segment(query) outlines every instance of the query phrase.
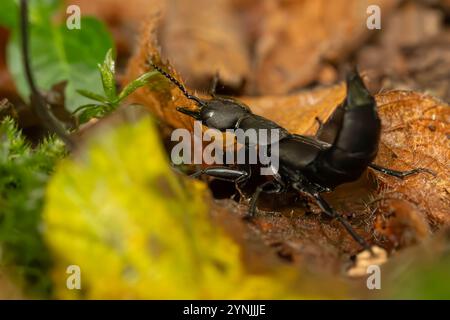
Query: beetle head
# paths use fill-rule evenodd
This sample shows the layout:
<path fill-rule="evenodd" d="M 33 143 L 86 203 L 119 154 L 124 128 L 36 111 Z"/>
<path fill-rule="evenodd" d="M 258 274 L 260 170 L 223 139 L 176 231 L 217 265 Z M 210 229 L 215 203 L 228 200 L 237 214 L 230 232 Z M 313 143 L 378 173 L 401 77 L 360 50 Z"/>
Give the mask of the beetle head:
<path fill-rule="evenodd" d="M 189 93 L 185 87 L 176 79 L 171 75 L 155 64 L 150 59 L 149 63 L 158 71 L 179 88 L 186 97 L 187 98 L 196 102 L 198 109 L 194 110 L 182 107 L 178 107 L 177 110 L 197 120 L 199 120 L 208 127 L 220 130 L 233 129 L 241 117 L 250 112 L 250 109 L 245 105 L 229 97 L 215 96 L 211 99 L 202 99 Z"/>

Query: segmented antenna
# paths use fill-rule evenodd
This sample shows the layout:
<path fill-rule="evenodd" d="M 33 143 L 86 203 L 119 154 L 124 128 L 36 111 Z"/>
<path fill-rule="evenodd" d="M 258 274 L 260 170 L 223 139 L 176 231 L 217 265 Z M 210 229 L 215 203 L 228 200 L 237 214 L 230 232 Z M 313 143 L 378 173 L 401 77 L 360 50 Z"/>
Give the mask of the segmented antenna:
<path fill-rule="evenodd" d="M 201 107 L 205 106 L 205 103 L 199 98 L 193 95 L 189 94 L 185 87 L 176 79 L 171 75 L 165 71 L 160 67 L 153 63 L 154 62 L 150 59 L 149 58 L 149 63 L 152 67 L 163 75 L 175 85 L 180 89 L 185 96 L 187 98 L 194 101 Z"/>

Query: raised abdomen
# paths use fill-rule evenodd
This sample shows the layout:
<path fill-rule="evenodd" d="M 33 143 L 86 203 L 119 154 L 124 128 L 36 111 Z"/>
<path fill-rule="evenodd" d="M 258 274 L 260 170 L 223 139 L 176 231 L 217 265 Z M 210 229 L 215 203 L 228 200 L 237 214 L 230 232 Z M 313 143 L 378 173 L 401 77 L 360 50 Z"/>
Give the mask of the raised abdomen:
<path fill-rule="evenodd" d="M 377 111 L 375 99 L 371 96 L 358 74 L 354 73 L 349 76 L 347 80 L 347 96 L 345 100 L 334 112 L 330 118 L 322 127 L 317 136 L 318 139 L 329 143 L 332 145 L 329 149 L 323 151 L 316 162 L 314 170 L 319 179 L 328 186 L 333 187 L 346 182 L 354 181 L 361 175 L 376 156 L 378 148 L 381 130 L 381 124 Z"/>

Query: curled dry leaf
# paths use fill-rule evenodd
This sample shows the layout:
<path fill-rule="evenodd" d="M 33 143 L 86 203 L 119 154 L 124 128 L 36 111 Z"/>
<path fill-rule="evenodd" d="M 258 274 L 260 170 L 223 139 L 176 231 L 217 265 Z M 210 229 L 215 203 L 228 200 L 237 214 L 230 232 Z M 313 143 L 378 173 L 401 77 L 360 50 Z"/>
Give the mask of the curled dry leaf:
<path fill-rule="evenodd" d="M 445 103 L 426 95 L 411 92 L 391 91 L 377 96 L 379 112 L 383 122 L 383 131 L 379 154 L 375 162 L 384 166 L 400 170 L 406 170 L 418 167 L 423 167 L 434 171 L 436 176 L 424 173 L 409 177 L 401 180 L 377 173 L 377 177 L 382 184 L 381 198 L 388 198 L 403 199 L 408 201 L 427 217 L 433 230 L 443 225 L 450 226 L 450 183 L 449 179 L 450 139 L 449 133 L 450 107 Z"/>
<path fill-rule="evenodd" d="M 174 67 L 186 79 L 189 86 L 196 88 L 208 88 L 211 80 L 217 71 L 220 75 L 221 82 L 233 88 L 241 87 L 244 79 L 248 77 L 250 70 L 250 57 L 247 48 L 247 42 L 244 34 L 239 26 L 239 21 L 233 13 L 233 9 L 229 0 L 180 0 L 176 1 L 169 1 L 162 25 L 160 42 L 164 51 Z"/>
<path fill-rule="evenodd" d="M 194 103 L 186 98 L 179 89 L 172 85 L 162 76 L 156 81 L 151 81 L 149 85 L 136 91 L 128 97 L 128 101 L 134 103 L 139 103 L 148 107 L 157 116 L 165 121 L 167 125 L 176 128 L 193 128 L 193 121 L 187 116 L 177 112 L 176 107 L 181 106 L 188 107 L 190 106 L 195 107 Z M 149 59 L 152 59 L 154 63 L 166 69 L 176 78 L 180 80 L 179 76 L 171 66 L 167 63 L 162 62 L 160 56 L 160 49 L 157 38 L 157 31 L 161 24 L 161 18 L 153 17 L 143 27 L 137 52 L 130 61 L 124 79 L 124 83 L 129 83 L 152 68 L 148 64 Z"/>
<path fill-rule="evenodd" d="M 138 50 L 142 49 L 143 45 L 156 41 L 160 44 L 165 56 L 188 83 L 190 87 L 199 88 L 209 88 L 210 81 L 216 73 L 220 74 L 220 83 L 234 90 L 238 90 L 242 88 L 250 72 L 250 57 L 246 35 L 239 30 L 240 21 L 234 13 L 234 8 L 229 0 L 219 0 L 215 1 L 201 0 L 172 1 L 154 0 L 152 4 L 138 5 L 132 7 L 137 8 L 150 8 L 142 11 L 147 13 L 142 21 L 146 21 L 142 29 L 141 40 Z M 113 13 L 104 16 L 110 24 L 115 21 Z M 142 12 L 133 14 L 136 19 L 144 17 Z M 83 3 L 88 1 L 78 0 Z"/>
<path fill-rule="evenodd" d="M 322 120 L 326 120 L 331 114 L 336 106 L 340 104 L 345 97 L 346 89 L 344 83 L 330 87 L 317 89 L 284 96 L 243 97 L 242 100 L 251 107 L 252 111 L 262 116 L 270 119 L 278 123 L 291 132 L 300 134 L 311 135 L 315 134 L 318 128 L 318 123 L 316 117 Z"/>

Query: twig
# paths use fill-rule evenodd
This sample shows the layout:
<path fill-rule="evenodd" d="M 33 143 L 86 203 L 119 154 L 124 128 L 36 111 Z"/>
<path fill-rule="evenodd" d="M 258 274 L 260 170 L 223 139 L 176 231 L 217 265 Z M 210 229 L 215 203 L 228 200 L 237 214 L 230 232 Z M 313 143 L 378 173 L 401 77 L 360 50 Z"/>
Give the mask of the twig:
<path fill-rule="evenodd" d="M 47 102 L 40 92 L 36 85 L 31 68 L 29 49 L 29 37 L 28 0 L 20 0 L 20 21 L 21 43 L 22 55 L 26 78 L 31 92 L 31 99 L 30 104 L 44 125 L 50 132 L 54 132 L 59 138 L 65 142 L 67 148 L 70 150 L 74 149 L 75 144 L 74 140 L 68 135 L 66 131 L 57 118 L 53 115 Z"/>

